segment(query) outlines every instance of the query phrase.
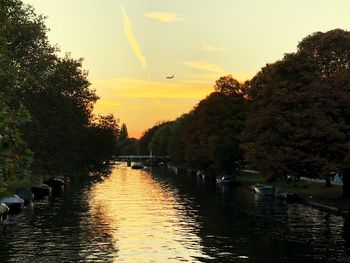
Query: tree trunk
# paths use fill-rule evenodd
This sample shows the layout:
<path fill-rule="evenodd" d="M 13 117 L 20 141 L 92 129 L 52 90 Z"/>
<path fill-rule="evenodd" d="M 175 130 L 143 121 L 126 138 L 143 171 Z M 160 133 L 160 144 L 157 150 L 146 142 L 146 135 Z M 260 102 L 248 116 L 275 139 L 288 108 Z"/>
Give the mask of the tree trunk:
<path fill-rule="evenodd" d="M 346 167 L 342 169 L 343 188 L 343 198 L 350 198 L 350 167 Z"/>
<path fill-rule="evenodd" d="M 326 187 L 331 187 L 332 186 L 331 183 L 331 178 L 328 176 L 327 175 L 325 179 Z"/>

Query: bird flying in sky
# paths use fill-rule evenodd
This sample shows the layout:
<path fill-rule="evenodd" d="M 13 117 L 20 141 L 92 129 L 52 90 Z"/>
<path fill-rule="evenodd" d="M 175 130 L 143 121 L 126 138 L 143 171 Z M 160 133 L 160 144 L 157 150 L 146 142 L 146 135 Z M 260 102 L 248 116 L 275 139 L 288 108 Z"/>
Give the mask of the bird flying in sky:
<path fill-rule="evenodd" d="M 174 75 L 170 76 L 167 76 L 166 79 L 173 79 L 174 77 Z"/>

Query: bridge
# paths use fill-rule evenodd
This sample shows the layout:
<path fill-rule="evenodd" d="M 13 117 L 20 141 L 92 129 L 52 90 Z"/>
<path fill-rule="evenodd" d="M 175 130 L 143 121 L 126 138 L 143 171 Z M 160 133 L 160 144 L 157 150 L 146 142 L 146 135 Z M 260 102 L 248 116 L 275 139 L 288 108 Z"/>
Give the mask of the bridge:
<path fill-rule="evenodd" d="M 169 156 L 165 156 L 149 155 L 120 155 L 122 156 L 118 156 L 119 161 L 120 160 L 131 161 L 135 161 L 152 160 L 165 160 L 170 158 Z"/>

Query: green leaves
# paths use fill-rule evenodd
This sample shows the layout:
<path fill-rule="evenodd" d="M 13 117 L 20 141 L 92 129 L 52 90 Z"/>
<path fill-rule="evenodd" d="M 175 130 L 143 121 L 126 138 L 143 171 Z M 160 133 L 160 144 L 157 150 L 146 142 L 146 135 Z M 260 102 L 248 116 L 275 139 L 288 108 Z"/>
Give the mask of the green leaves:
<path fill-rule="evenodd" d="M 297 178 L 301 176 L 325 178 L 332 172 L 340 170 L 348 150 L 346 145 L 349 140 L 350 120 L 350 67 L 350 32 L 337 29 L 324 33 L 318 32 L 307 37 L 300 43 L 298 52 L 285 55 L 284 59 L 262 69 L 253 79 L 250 83 L 252 98 L 246 126 L 243 135 L 243 147 L 247 159 L 261 172 L 266 176 L 270 178 L 284 177 L 288 175 Z"/>
<path fill-rule="evenodd" d="M 19 127 L 30 120 L 28 111 L 22 106 L 17 110 L 12 109 L 3 102 L 1 102 L 2 107 L 0 110 L 0 181 L 5 181 L 29 175 L 31 162 L 33 161 L 33 153 L 28 149 L 26 144 L 22 139 Z"/>

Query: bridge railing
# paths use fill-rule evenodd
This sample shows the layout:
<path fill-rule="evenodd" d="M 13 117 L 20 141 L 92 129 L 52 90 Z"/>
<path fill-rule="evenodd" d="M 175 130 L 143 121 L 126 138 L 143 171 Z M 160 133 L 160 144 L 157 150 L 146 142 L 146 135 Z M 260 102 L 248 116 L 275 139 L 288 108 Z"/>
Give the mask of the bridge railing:
<path fill-rule="evenodd" d="M 123 160 L 146 160 L 165 159 L 169 159 L 169 156 L 164 156 L 148 155 L 122 155 L 117 157 L 120 159 Z"/>

